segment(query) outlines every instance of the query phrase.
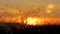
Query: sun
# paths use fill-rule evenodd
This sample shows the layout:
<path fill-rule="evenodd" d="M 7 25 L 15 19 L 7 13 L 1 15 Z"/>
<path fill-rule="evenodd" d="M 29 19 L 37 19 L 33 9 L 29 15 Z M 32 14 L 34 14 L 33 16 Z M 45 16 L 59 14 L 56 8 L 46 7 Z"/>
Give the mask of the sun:
<path fill-rule="evenodd" d="M 28 17 L 27 20 L 27 24 L 30 25 L 38 25 L 40 23 L 41 19 L 37 18 Z"/>
<path fill-rule="evenodd" d="M 38 19 L 32 18 L 27 18 L 27 24 L 34 25 L 35 25 L 35 24 L 37 20 Z"/>

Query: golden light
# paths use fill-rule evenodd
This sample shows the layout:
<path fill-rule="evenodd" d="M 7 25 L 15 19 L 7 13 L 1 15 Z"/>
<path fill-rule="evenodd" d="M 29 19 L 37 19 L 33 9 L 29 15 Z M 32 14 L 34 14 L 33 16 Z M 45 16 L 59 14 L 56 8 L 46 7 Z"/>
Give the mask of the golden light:
<path fill-rule="evenodd" d="M 30 25 L 38 25 L 40 23 L 41 19 L 37 18 L 33 18 L 29 17 L 28 19 L 27 17 L 27 24 Z"/>
<path fill-rule="evenodd" d="M 16 23 L 23 24 L 36 26 L 40 26 L 49 25 L 60 24 L 60 18 L 44 18 L 32 17 L 28 17 L 24 19 L 21 18 L 23 17 L 0 17 L 0 22 L 1 22 L 5 23 L 3 22 L 8 23 Z M 51 22 L 52 22 L 52 23 L 51 24 Z"/>
<path fill-rule="evenodd" d="M 48 4 L 47 8 L 50 9 L 54 8 L 54 4 Z"/>
<path fill-rule="evenodd" d="M 47 8 L 46 13 L 50 14 L 48 13 L 52 13 L 52 11 L 48 9 Z"/>
<path fill-rule="evenodd" d="M 47 6 L 46 13 L 50 14 L 51 13 L 52 13 L 53 8 L 54 10 L 55 5 L 53 4 L 48 4 Z"/>

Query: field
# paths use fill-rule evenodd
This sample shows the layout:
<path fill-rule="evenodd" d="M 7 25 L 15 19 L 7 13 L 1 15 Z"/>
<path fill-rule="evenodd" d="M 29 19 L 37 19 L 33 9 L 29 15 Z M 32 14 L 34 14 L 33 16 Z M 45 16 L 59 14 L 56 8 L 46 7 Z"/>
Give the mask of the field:
<path fill-rule="evenodd" d="M 50 33 L 57 34 L 59 31 L 60 33 L 60 26 L 58 25 L 53 25 L 49 26 L 51 25 L 41 26 L 34 26 L 22 24 L 16 23 L 1 23 L 0 21 L 0 33 L 2 33 L 6 34 L 4 33 L 9 34 L 14 34 L 15 33 L 16 34 L 26 32 L 26 33 L 29 32 L 33 33 L 36 32 L 48 34 Z"/>

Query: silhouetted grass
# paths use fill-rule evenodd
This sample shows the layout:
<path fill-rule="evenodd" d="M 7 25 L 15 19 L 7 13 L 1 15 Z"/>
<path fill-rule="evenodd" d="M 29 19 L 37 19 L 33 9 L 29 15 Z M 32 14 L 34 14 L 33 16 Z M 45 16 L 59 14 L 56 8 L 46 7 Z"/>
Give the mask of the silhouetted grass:
<path fill-rule="evenodd" d="M 24 24 L 12 23 L 0 23 L 1 24 L 0 27 L 0 33 L 3 33 L 1 32 L 8 34 L 14 34 L 15 33 L 16 34 L 22 32 L 33 32 L 31 33 L 36 32 L 40 32 L 41 34 L 41 32 L 46 34 L 50 33 L 57 34 L 59 31 L 60 33 L 60 26 L 58 25 L 59 26 L 55 25 L 51 25 L 41 26 L 28 26 L 30 25 L 27 26 Z"/>

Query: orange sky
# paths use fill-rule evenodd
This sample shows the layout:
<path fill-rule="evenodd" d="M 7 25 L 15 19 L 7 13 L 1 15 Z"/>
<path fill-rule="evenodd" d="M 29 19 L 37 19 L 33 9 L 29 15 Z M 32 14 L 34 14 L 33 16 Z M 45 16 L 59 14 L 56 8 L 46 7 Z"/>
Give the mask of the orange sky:
<path fill-rule="evenodd" d="M 0 0 L 0 8 L 2 7 L 5 8 L 1 10 L 1 8 L 0 11 L 0 16 L 3 16 L 1 15 L 6 16 L 8 15 L 9 16 L 28 16 L 26 15 L 31 16 L 29 15 L 34 16 L 35 14 L 35 16 L 38 15 L 36 16 L 47 17 L 59 17 L 60 19 L 60 0 Z M 39 9 L 41 11 L 38 11 L 38 7 Z M 35 10 L 35 8 L 36 8 L 36 9 Z M 37 13 L 38 14 L 36 14 L 36 13 Z M 33 14 L 34 15 L 32 15 L 32 14 Z"/>

